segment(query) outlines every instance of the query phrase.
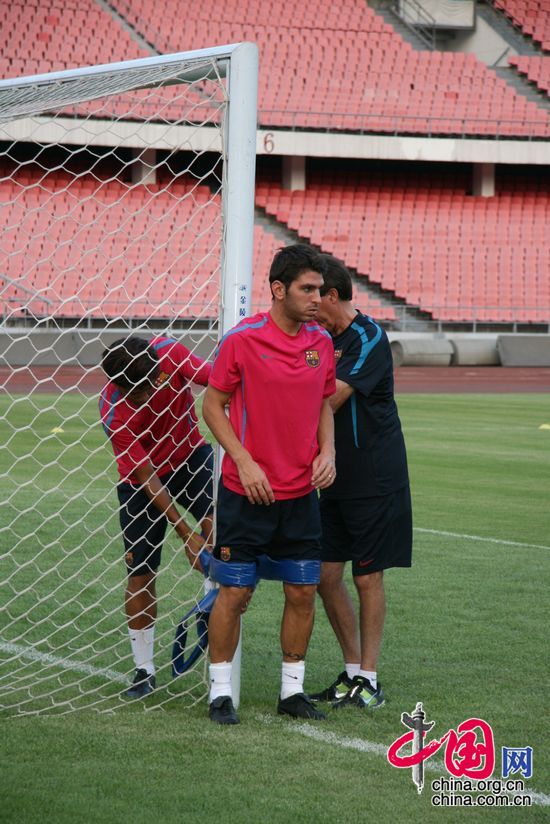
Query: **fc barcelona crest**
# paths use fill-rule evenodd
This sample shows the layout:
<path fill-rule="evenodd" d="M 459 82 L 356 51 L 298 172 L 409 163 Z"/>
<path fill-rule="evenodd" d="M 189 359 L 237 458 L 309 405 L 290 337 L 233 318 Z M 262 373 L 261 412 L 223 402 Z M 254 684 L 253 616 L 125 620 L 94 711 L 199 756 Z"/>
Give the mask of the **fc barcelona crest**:
<path fill-rule="evenodd" d="M 155 382 L 155 387 L 159 387 L 168 380 L 170 376 L 169 373 L 168 373 L 161 371 Z"/>
<path fill-rule="evenodd" d="M 308 366 L 314 368 L 318 367 L 320 364 L 320 358 L 318 350 L 306 350 L 305 355 L 305 359 Z"/>
<path fill-rule="evenodd" d="M 229 561 L 231 556 L 231 552 L 230 547 L 226 546 L 224 546 L 220 548 L 220 559 L 223 561 Z"/>
<path fill-rule="evenodd" d="M 335 361 L 337 362 L 339 361 L 343 354 L 343 350 L 339 349 L 337 349 L 334 351 Z"/>

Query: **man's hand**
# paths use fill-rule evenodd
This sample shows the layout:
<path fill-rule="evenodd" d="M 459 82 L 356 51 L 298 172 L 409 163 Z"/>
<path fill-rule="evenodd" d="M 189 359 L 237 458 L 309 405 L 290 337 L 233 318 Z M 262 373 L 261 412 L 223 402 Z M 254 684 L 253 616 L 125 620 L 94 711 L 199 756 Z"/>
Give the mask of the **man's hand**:
<path fill-rule="evenodd" d="M 184 539 L 184 549 L 190 564 L 192 568 L 201 572 L 202 572 L 202 568 L 199 557 L 201 550 L 208 547 L 205 541 L 201 535 L 195 531 L 191 531 Z"/>
<path fill-rule="evenodd" d="M 239 474 L 240 480 L 248 500 L 252 504 L 260 504 L 269 505 L 275 501 L 275 497 L 266 475 L 259 465 L 248 455 L 247 455 L 235 461 Z"/>
<path fill-rule="evenodd" d="M 323 489 L 328 487 L 334 482 L 336 475 L 335 460 L 332 454 L 328 455 L 320 453 L 313 461 L 312 470 L 312 477 L 311 481 L 313 486 L 317 489 Z"/>

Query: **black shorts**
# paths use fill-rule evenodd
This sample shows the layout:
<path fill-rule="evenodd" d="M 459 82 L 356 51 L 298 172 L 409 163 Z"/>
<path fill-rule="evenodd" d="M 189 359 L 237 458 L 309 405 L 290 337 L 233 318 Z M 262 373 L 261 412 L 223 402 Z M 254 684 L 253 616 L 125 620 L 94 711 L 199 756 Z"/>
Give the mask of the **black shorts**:
<path fill-rule="evenodd" d="M 161 514 L 143 490 L 128 483 L 120 483 L 117 488 L 120 506 L 119 515 L 124 541 L 126 566 L 129 575 L 141 575 L 156 571 L 160 564 L 162 547 L 168 522 L 165 516 Z M 188 511 L 199 522 L 211 512 L 213 507 L 213 451 L 210 445 L 205 444 L 194 451 L 176 471 L 162 476 L 161 480 L 174 500 Z"/>
<path fill-rule="evenodd" d="M 224 561 L 245 562 L 255 562 L 259 554 L 266 554 L 275 559 L 320 560 L 320 535 L 321 531 L 318 498 L 316 491 L 299 498 L 277 501 L 269 505 L 251 504 L 246 497 L 225 488 L 220 480 L 216 518 L 216 543 L 213 556 Z"/>
<path fill-rule="evenodd" d="M 410 490 L 408 486 L 386 496 L 339 500 L 321 497 L 322 546 L 321 559 L 327 562 L 342 562 L 351 561 L 353 575 L 362 575 L 394 567 L 410 567 L 412 556 L 412 512 Z"/>

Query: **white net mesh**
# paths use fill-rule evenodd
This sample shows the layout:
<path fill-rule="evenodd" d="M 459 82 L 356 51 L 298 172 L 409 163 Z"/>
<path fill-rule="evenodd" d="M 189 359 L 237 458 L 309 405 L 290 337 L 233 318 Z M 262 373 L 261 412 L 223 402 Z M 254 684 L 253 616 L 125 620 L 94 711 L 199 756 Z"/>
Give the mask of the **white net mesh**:
<path fill-rule="evenodd" d="M 8 713 L 69 712 L 86 707 L 109 711 L 125 705 L 119 694 L 134 670 L 122 601 L 126 576 L 115 489 L 117 474 L 112 451 L 99 422 L 97 393 L 105 382 L 98 363 L 104 347 L 130 332 L 145 337 L 169 334 L 205 360 L 211 356 L 218 334 L 224 228 L 222 195 L 227 88 L 216 57 L 191 61 L 170 59 L 146 66 L 105 67 L 90 74 L 0 88 L 0 188 L 2 204 L 0 291 L 0 419 L 1 423 L 0 510 L 0 706 Z M 170 657 L 176 624 L 203 595 L 202 575 L 191 570 L 175 533 L 168 529 L 157 584 L 159 615 L 156 628 L 157 690 L 145 706 L 153 709 L 174 698 L 188 705 L 205 695 L 204 658 L 190 671 L 172 681 Z"/>

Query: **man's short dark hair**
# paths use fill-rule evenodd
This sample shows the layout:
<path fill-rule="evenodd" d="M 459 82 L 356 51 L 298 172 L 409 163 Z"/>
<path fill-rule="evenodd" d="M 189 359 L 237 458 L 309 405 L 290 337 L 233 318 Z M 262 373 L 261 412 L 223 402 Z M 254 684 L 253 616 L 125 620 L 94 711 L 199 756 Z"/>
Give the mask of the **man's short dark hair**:
<path fill-rule="evenodd" d="M 351 276 L 348 269 L 340 260 L 329 254 L 322 254 L 325 265 L 324 284 L 321 288 L 320 293 L 322 297 L 332 288 L 336 289 L 339 299 L 343 301 L 352 301 L 353 289 Z"/>
<path fill-rule="evenodd" d="M 136 336 L 131 336 L 119 339 L 103 351 L 101 365 L 108 378 L 119 387 L 126 390 L 133 390 L 139 387 L 153 384 L 158 376 L 159 370 L 159 363 L 157 354 L 148 341 Z"/>
<path fill-rule="evenodd" d="M 318 253 L 311 247 L 305 244 L 294 244 L 280 249 L 276 253 L 271 265 L 269 275 L 269 282 L 279 281 L 288 288 L 294 280 L 296 280 L 305 270 L 313 270 L 324 276 L 325 266 L 322 255 Z"/>

